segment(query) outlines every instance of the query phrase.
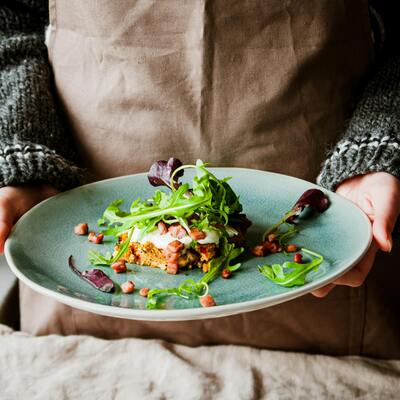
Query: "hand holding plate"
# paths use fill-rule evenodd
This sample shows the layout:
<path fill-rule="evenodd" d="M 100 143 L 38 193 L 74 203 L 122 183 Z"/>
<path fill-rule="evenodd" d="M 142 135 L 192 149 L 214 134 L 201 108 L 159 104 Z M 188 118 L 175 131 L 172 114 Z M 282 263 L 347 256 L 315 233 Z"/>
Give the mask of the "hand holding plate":
<path fill-rule="evenodd" d="M 23 214 L 38 203 L 47 198 L 57 194 L 57 190 L 50 186 L 46 185 L 29 186 L 9 186 L 0 188 L 0 252 L 4 252 L 4 244 L 13 226 Z"/>
<path fill-rule="evenodd" d="M 337 193 L 351 201 L 364 211 L 371 221 L 373 234 L 373 241 L 370 248 L 364 257 L 355 267 L 331 284 L 311 293 L 317 297 L 324 297 L 337 285 L 345 285 L 353 287 L 361 286 L 372 268 L 377 251 L 381 250 L 386 252 L 390 252 L 392 247 L 392 233 L 397 219 L 400 213 L 400 180 L 388 173 L 380 172 L 353 177 L 347 180 L 338 186 Z"/>

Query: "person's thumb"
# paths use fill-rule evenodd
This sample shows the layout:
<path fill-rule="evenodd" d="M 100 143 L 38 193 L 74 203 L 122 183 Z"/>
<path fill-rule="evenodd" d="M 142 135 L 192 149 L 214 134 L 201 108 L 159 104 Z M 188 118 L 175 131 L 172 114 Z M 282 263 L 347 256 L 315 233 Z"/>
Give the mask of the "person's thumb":
<path fill-rule="evenodd" d="M 392 236 L 391 234 L 394 228 L 399 212 L 399 206 L 397 202 L 391 199 L 383 198 L 386 196 L 382 196 L 375 202 L 374 207 L 374 218 L 372 226 L 373 235 L 376 242 L 380 250 L 390 252 L 392 248 Z"/>

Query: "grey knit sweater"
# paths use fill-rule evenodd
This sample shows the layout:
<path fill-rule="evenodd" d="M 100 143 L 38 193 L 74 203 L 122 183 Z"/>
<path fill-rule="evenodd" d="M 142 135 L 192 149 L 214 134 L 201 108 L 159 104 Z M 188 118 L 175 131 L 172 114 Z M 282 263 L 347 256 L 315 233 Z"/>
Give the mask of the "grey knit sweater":
<path fill-rule="evenodd" d="M 84 175 L 75 162 L 74 146 L 64 126 L 52 88 L 52 79 L 44 39 L 44 28 L 48 22 L 47 0 L 2 0 L 0 4 L 0 187 L 15 184 L 44 182 L 51 184 L 59 189 L 67 189 L 83 183 Z M 398 25 L 393 8 L 398 0 L 374 0 L 374 6 L 382 16 L 385 28 L 386 44 L 379 62 L 362 96 L 344 135 L 334 148 L 330 150 L 317 182 L 326 188 L 333 189 L 343 180 L 352 176 L 373 171 L 387 171 L 400 179 L 400 59 L 395 38 L 400 36 L 396 30 Z"/>

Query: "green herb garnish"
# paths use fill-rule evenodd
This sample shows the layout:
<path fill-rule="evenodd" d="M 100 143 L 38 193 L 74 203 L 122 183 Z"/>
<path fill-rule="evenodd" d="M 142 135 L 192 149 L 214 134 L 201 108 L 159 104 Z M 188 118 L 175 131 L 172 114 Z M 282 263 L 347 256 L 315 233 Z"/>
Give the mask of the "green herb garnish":
<path fill-rule="evenodd" d="M 110 252 L 108 252 L 104 255 L 98 252 L 94 251 L 89 251 L 88 258 L 90 264 L 95 265 L 108 265 L 110 264 L 112 260 L 112 256 Z"/>
<path fill-rule="evenodd" d="M 324 261 L 323 256 L 308 249 L 302 248 L 301 251 L 307 254 L 311 257 L 311 261 L 307 263 L 285 262 L 282 264 L 277 264 L 258 266 L 259 270 L 266 278 L 279 285 L 286 287 L 301 286 L 306 283 L 306 274 L 312 270 L 317 270 L 319 265 Z"/>

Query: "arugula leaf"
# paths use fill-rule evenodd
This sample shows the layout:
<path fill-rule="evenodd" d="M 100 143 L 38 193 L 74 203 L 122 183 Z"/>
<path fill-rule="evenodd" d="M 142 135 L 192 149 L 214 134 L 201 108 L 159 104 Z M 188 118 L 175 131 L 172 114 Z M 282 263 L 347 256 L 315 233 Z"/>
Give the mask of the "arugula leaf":
<path fill-rule="evenodd" d="M 282 264 L 278 264 L 258 266 L 259 271 L 268 279 L 277 284 L 286 287 L 301 286 L 306 283 L 306 274 L 312 270 L 317 270 L 318 267 L 324 260 L 323 256 L 308 249 L 303 248 L 300 250 L 312 257 L 310 262 L 306 263 L 286 262 Z"/>
<path fill-rule="evenodd" d="M 154 289 L 150 290 L 147 296 L 146 308 L 149 309 L 157 309 L 161 308 L 163 298 L 168 295 L 174 295 L 179 296 L 179 289 L 177 288 L 173 288 L 169 289 Z"/>
<path fill-rule="evenodd" d="M 130 214 L 127 213 L 122 211 L 119 207 L 124 202 L 122 199 L 118 199 L 114 201 L 106 208 L 106 209 L 101 219 L 102 221 L 106 221 L 109 223 L 119 222 L 120 218 L 124 217 Z"/>
<path fill-rule="evenodd" d="M 155 289 L 150 290 L 148 294 L 147 299 L 146 307 L 149 309 L 153 309 L 160 308 L 165 297 L 168 296 L 174 295 L 185 299 L 189 299 L 202 296 L 208 293 L 208 287 L 206 283 L 196 282 L 190 279 L 189 279 L 182 282 L 179 286 L 175 288 Z"/>
<path fill-rule="evenodd" d="M 88 254 L 88 259 L 91 265 L 110 265 L 112 258 L 112 256 L 110 252 L 108 252 L 104 255 L 98 252 L 91 250 Z"/>

